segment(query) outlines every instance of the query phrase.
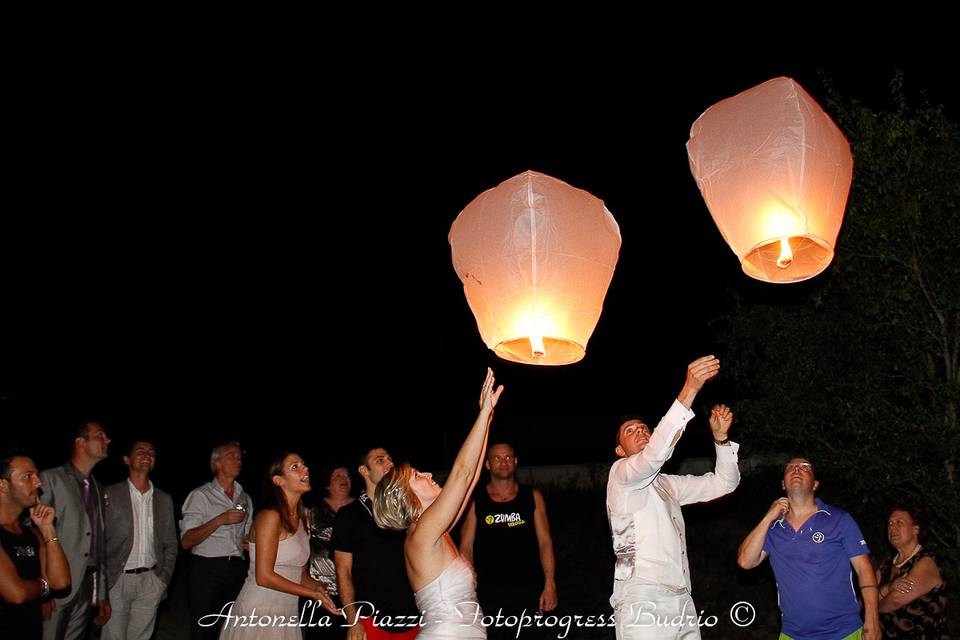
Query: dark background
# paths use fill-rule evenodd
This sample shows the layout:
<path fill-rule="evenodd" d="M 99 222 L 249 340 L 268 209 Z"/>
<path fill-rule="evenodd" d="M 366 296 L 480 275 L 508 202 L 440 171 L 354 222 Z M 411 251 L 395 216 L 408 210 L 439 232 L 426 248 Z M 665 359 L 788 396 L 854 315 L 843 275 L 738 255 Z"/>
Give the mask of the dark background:
<path fill-rule="evenodd" d="M 494 428 L 514 441 L 524 465 L 610 462 L 616 418 L 630 412 L 656 421 L 680 388 L 686 363 L 705 352 L 725 356 L 710 322 L 729 308 L 730 291 L 759 298 L 785 296 L 783 287 L 817 287 L 830 271 L 805 284 L 773 286 L 747 279 L 715 227 L 690 174 L 684 146 L 692 123 L 709 105 L 778 75 L 792 76 L 824 104 L 820 68 L 841 93 L 884 107 L 895 67 L 904 69 L 909 94 L 923 89 L 957 115 L 954 75 L 943 60 L 778 60 L 761 56 L 745 63 L 717 58 L 706 68 L 670 68 L 647 56 L 607 61 L 532 62 L 498 70 L 465 66 L 454 74 L 430 60 L 396 60 L 348 70 L 328 64 L 306 73 L 268 65 L 230 65 L 212 58 L 173 67 L 160 56 L 131 65 L 83 66 L 66 61 L 48 77 L 28 79 L 53 90 L 18 96 L 17 155 L 8 176 L 11 194 L 0 236 L 3 311 L 0 320 L 0 414 L 5 442 L 18 442 L 43 467 L 61 463 L 69 452 L 71 430 L 83 419 L 100 419 L 114 441 L 111 458 L 96 470 L 105 482 L 122 478 L 121 448 L 134 437 L 150 437 L 158 446 L 156 480 L 180 501 L 188 490 L 207 479 L 209 447 L 224 436 L 240 439 L 249 454 L 241 482 L 256 487 L 266 454 L 281 447 L 297 450 L 312 464 L 352 456 L 361 443 L 386 444 L 396 455 L 428 470 L 449 465 L 473 417 L 485 367 L 491 365 L 506 388 Z M 623 241 L 619 263 L 584 361 L 560 368 L 533 368 L 498 360 L 482 343 L 450 260 L 446 235 L 454 218 L 476 195 L 529 168 L 559 178 L 604 200 L 620 225 Z M 736 403 L 735 390 L 722 374 L 698 399 L 698 413 L 714 402 Z M 706 425 L 699 420 L 676 456 L 710 454 Z"/>
<path fill-rule="evenodd" d="M 821 55 L 804 46 L 807 37 L 847 38 L 835 24 L 775 43 L 755 39 L 748 58 L 730 55 L 726 44 L 679 40 L 670 45 L 594 46 L 573 38 L 507 61 L 492 54 L 481 64 L 463 62 L 456 54 L 479 44 L 474 40 L 416 57 L 404 45 L 362 57 L 365 42 L 313 47 L 339 27 L 335 21 L 303 40 L 271 48 L 249 29 L 231 32 L 236 42 L 194 55 L 181 31 L 130 49 L 89 38 L 82 46 L 38 66 L 43 40 L 17 52 L 7 68 L 6 202 L 0 225 L 0 433 L 4 445 L 20 445 L 43 469 L 65 461 L 78 423 L 100 419 L 115 443 L 95 474 L 105 483 L 125 477 L 120 452 L 134 438 L 151 438 L 159 448 L 154 480 L 180 504 L 190 489 L 209 479 L 209 449 L 219 438 L 240 438 L 248 454 L 240 481 L 256 495 L 266 456 L 283 447 L 298 451 L 314 466 L 352 456 L 361 444 L 381 444 L 423 469 L 448 467 L 473 417 L 485 367 L 492 366 L 506 388 L 493 429 L 515 442 L 522 465 L 610 463 L 616 420 L 627 413 L 657 421 L 680 388 L 686 363 L 705 352 L 725 357 L 716 322 L 737 297 L 794 304 L 829 280 L 832 268 L 807 283 L 776 286 L 747 279 L 715 227 L 690 174 L 684 146 L 693 121 L 710 105 L 776 76 L 792 76 L 825 107 L 827 77 L 840 93 L 881 109 L 890 103 L 888 84 L 899 67 L 911 97 L 924 90 L 958 119 L 954 55 L 895 55 L 887 42 L 840 56 Z M 580 364 L 535 369 L 498 360 L 483 346 L 450 260 L 446 235 L 456 215 L 478 194 L 530 168 L 601 197 L 620 225 L 624 243 L 602 315 Z M 722 618 L 709 637 L 768 637 L 778 629 L 775 586 L 768 566 L 750 572 L 730 571 L 738 542 L 779 492 L 774 471 L 746 476 L 738 491 L 717 503 L 685 510 L 697 607 Z M 606 614 L 612 565 L 602 494 L 547 491 L 557 555 L 561 613 Z M 186 630 L 183 584 L 177 584 L 161 614 L 158 637 L 181 637 Z M 713 453 L 703 419 L 697 419 L 671 462 Z M 699 397 L 695 409 L 738 401 L 729 367 Z M 749 630 L 734 629 L 725 615 L 737 598 L 757 604 L 758 620 Z M 858 500 L 827 473 L 821 477 L 827 500 L 852 509 Z M 523 36 L 497 31 L 475 48 L 483 55 Z M 184 27 L 202 38 L 231 29 L 219 24 Z M 890 551 L 876 536 L 870 541 L 877 560 Z M 741 459 L 750 461 L 753 443 L 742 440 Z M 568 637 L 609 637 L 608 629 Z M 927 28 L 908 36 L 933 40 Z M 135 27 L 122 36 L 136 42 Z"/>

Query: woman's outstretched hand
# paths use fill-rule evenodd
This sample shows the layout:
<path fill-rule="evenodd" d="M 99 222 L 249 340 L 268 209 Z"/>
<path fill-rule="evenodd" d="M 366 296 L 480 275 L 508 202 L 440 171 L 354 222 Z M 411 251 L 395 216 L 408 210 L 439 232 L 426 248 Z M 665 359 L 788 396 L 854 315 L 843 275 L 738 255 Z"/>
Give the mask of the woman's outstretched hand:
<path fill-rule="evenodd" d="M 480 406 L 481 410 L 487 409 L 491 411 L 496 405 L 504 386 L 500 385 L 494 392 L 495 379 L 493 371 L 488 366 L 487 375 L 482 388 L 480 399 Z"/>

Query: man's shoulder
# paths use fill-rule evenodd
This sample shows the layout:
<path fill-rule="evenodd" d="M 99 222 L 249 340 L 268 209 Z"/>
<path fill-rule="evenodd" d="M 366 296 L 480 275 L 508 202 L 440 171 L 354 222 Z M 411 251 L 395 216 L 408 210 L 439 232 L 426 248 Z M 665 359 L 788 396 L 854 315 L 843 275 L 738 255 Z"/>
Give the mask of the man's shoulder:
<path fill-rule="evenodd" d="M 843 524 L 847 524 L 851 523 L 856 525 L 856 522 L 852 515 L 845 509 L 819 501 L 817 504 L 818 508 L 818 513 L 825 513 L 831 522 L 835 522 L 838 526 Z"/>
<path fill-rule="evenodd" d="M 189 492 L 185 500 L 185 504 L 202 497 L 207 497 L 211 494 L 210 483 L 206 482 L 196 487 Z"/>
<path fill-rule="evenodd" d="M 613 482 L 615 470 L 623 463 L 628 459 L 625 457 L 619 457 L 611 463 L 608 473 L 608 482 Z"/>
<path fill-rule="evenodd" d="M 518 495 L 525 495 L 536 502 L 538 499 L 545 502 L 543 494 L 541 490 L 534 486 L 521 483 L 518 483 Z"/>
<path fill-rule="evenodd" d="M 626 460 L 626 458 L 618 458 L 611 464 L 608 474 L 606 489 L 606 491 L 608 498 L 615 489 L 622 489 L 623 486 L 617 481 L 615 472 L 620 464 Z"/>
<path fill-rule="evenodd" d="M 44 491 L 52 494 L 59 490 L 62 491 L 67 485 L 72 476 L 71 471 L 67 468 L 70 463 L 42 470 L 39 475 L 44 487 Z"/>
<path fill-rule="evenodd" d="M 189 492 L 190 494 L 209 493 L 213 491 L 212 486 L 213 481 L 207 481 L 197 486 Z"/>
<path fill-rule="evenodd" d="M 173 501 L 171 494 L 158 487 L 155 483 L 152 485 L 154 500 L 158 502 L 161 507 L 168 505 L 172 507 Z"/>
<path fill-rule="evenodd" d="M 103 496 L 105 503 L 108 507 L 125 503 L 130 504 L 130 499 L 123 500 L 129 496 L 129 486 L 127 480 L 122 481 L 107 485 L 103 489 Z"/>
<path fill-rule="evenodd" d="M 66 477 L 68 473 L 67 464 L 65 464 L 52 467 L 40 471 L 40 476 L 43 478 L 53 478 L 62 479 Z"/>
<path fill-rule="evenodd" d="M 346 505 L 342 506 L 337 512 L 335 522 L 348 521 L 354 521 L 358 519 L 372 519 L 372 517 L 362 503 L 360 499 L 356 499 Z"/>
<path fill-rule="evenodd" d="M 333 530 L 331 542 L 335 551 L 342 551 L 353 553 L 366 545 L 376 527 L 372 517 L 358 499 L 338 509 L 333 524 Z"/>
<path fill-rule="evenodd" d="M 360 498 L 357 498 L 342 506 L 336 512 L 338 515 L 342 513 L 350 513 L 362 507 Z"/>
<path fill-rule="evenodd" d="M 121 489 L 128 489 L 128 482 L 125 478 L 124 480 L 111 484 L 105 486 L 105 490 L 112 493 L 116 492 Z"/>
<path fill-rule="evenodd" d="M 830 520 L 832 528 L 836 535 L 842 537 L 846 540 L 854 543 L 859 542 L 858 548 L 864 553 L 869 553 L 868 547 L 861 530 L 858 524 L 852 515 L 845 510 L 834 506 L 824 505 L 830 510 L 831 516 Z"/>

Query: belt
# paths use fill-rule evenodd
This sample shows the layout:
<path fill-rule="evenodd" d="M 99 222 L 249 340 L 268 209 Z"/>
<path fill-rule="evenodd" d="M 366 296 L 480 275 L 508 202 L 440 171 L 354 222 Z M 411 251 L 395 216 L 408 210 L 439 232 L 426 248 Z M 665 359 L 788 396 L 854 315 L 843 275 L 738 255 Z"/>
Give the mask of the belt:
<path fill-rule="evenodd" d="M 138 574 L 146 572 L 151 571 L 155 569 L 156 565 L 149 567 L 139 567 L 134 569 L 124 570 L 124 574 Z"/>

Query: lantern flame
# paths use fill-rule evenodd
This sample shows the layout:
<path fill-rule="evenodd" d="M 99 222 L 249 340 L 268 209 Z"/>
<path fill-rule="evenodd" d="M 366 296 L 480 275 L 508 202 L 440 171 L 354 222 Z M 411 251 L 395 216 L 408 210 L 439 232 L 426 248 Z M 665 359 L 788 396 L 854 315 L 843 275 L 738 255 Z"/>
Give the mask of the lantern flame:
<path fill-rule="evenodd" d="M 531 346 L 531 350 L 533 358 L 543 358 L 546 354 L 545 348 L 542 336 L 530 336 L 529 338 Z"/>
<path fill-rule="evenodd" d="M 780 254 L 776 263 L 779 268 L 786 268 L 793 262 L 793 255 L 788 237 L 782 237 L 780 240 Z"/>

